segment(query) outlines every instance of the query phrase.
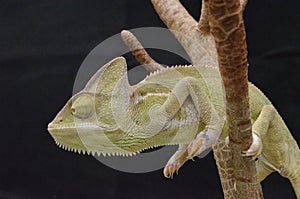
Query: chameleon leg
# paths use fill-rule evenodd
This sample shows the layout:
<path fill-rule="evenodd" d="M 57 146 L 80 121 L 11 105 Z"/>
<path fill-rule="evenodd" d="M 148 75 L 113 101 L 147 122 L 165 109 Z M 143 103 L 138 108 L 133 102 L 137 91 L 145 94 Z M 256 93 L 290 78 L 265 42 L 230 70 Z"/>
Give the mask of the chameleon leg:
<path fill-rule="evenodd" d="M 300 198 L 300 172 L 298 169 L 297 176 L 293 176 L 295 177 L 292 179 L 290 179 L 292 185 L 296 194 L 297 198 Z M 299 164 L 299 161 L 298 162 Z"/>
<path fill-rule="evenodd" d="M 187 146 L 185 145 L 180 147 L 178 151 L 173 155 L 166 166 L 165 171 L 165 176 L 171 176 L 176 171 L 183 165 L 185 161 L 199 155 L 206 150 L 214 145 L 217 141 L 219 137 L 223 126 L 219 117 L 217 113 L 205 92 L 200 86 L 199 82 L 195 79 L 191 77 L 186 77 L 177 83 L 173 89 L 165 103 L 162 106 L 161 110 L 163 110 L 167 118 L 171 119 L 178 111 L 186 99 L 190 96 L 198 112 L 200 117 L 200 121 L 206 125 L 205 129 L 199 133 L 193 141 Z"/>
<path fill-rule="evenodd" d="M 254 123 L 252 127 L 253 133 L 258 136 L 260 140 L 263 140 L 267 134 L 269 130 L 269 127 L 274 118 L 276 112 L 273 106 L 271 105 L 265 105 L 262 109 L 260 114 L 259 116 Z M 261 150 L 257 150 L 257 154 L 254 154 L 255 157 L 259 157 L 256 163 L 257 171 L 257 178 L 259 182 L 261 181 L 270 174 L 275 171 L 273 165 L 269 164 L 265 161 L 264 160 L 264 155 L 265 157 L 263 146 L 258 148 Z"/>
<path fill-rule="evenodd" d="M 253 129 L 261 139 L 263 144 L 262 154 L 258 157 L 257 166 L 257 177 L 258 181 L 262 181 L 271 173 L 275 171 L 279 172 L 281 176 L 288 178 L 292 184 L 296 194 L 299 199 L 300 197 L 300 152 L 297 143 L 291 134 L 280 116 L 272 105 L 265 105 L 262 110 L 261 113 L 256 121 L 253 126 Z"/>
<path fill-rule="evenodd" d="M 259 116 L 254 123 L 252 127 L 253 135 L 253 142 L 249 149 L 248 150 L 243 152 L 243 155 L 248 156 L 252 156 L 254 160 L 258 157 L 256 165 L 257 169 L 257 178 L 259 182 L 266 178 L 269 174 L 275 171 L 279 171 L 273 165 L 266 160 L 265 156 L 266 156 L 264 152 L 267 150 L 263 150 L 263 145 L 262 141 L 270 130 L 270 126 L 273 120 L 276 113 L 275 108 L 271 105 L 265 105 L 262 109 L 260 114 Z M 229 141 L 228 135 L 225 140 L 227 144 Z"/>

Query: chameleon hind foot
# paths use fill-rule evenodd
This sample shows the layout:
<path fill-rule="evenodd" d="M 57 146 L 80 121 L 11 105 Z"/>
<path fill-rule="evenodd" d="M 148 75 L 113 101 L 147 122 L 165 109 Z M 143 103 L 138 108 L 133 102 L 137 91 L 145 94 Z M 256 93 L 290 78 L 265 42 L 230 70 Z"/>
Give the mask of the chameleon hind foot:
<path fill-rule="evenodd" d="M 254 158 L 252 159 L 255 159 L 261 154 L 263 146 L 262 148 L 262 142 L 260 138 L 254 133 L 252 134 L 253 138 L 253 141 L 251 145 L 247 151 L 243 151 L 242 154 L 244 156 L 250 156 Z"/>
<path fill-rule="evenodd" d="M 212 128 L 207 128 L 200 133 L 197 136 L 189 145 L 187 149 L 188 150 L 188 154 L 187 158 L 190 159 L 191 159 L 194 157 L 198 156 L 202 153 L 216 144 L 219 138 L 220 133 L 219 131 Z"/>
<path fill-rule="evenodd" d="M 242 156 L 248 156 L 253 158 L 254 159 L 259 158 L 257 157 L 261 154 L 263 146 L 261 139 L 254 133 L 252 133 L 253 141 L 251 145 L 248 150 L 242 152 Z M 229 139 L 228 135 L 225 139 L 226 144 L 228 145 L 229 143 Z"/>
<path fill-rule="evenodd" d="M 188 161 L 187 157 L 188 155 L 187 150 L 188 144 L 180 144 L 178 149 L 169 160 L 166 165 L 163 172 L 165 177 L 167 178 L 171 178 L 172 179 L 175 172 L 178 174 L 178 171 L 185 162 Z"/>

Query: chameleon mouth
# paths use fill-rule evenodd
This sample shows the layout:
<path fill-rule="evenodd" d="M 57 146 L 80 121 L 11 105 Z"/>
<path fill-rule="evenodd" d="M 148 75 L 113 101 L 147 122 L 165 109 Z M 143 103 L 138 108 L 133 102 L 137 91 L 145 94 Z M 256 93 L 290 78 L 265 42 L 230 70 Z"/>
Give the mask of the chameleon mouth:
<path fill-rule="evenodd" d="M 58 130 L 64 130 L 75 129 L 79 130 L 83 129 L 88 130 L 102 130 L 109 131 L 113 131 L 117 128 L 113 128 L 106 125 L 103 125 L 91 123 L 85 123 L 79 124 L 73 123 L 61 125 L 62 124 L 55 124 L 51 123 L 49 124 L 48 125 L 48 130 L 50 133 L 55 132 Z"/>
<path fill-rule="evenodd" d="M 100 156 L 105 156 L 103 157 L 110 156 L 122 156 L 126 157 L 135 155 L 140 152 L 130 152 L 126 153 L 112 152 L 102 152 L 85 149 L 82 149 L 74 148 L 70 146 L 59 143 L 59 141 L 55 140 L 56 145 L 61 148 L 67 151 L 76 153 L 85 155 Z"/>
<path fill-rule="evenodd" d="M 48 131 L 52 136 L 57 146 L 65 150 L 79 154 L 88 155 L 109 157 L 116 156 L 131 157 L 143 152 L 147 152 L 155 149 L 165 145 L 145 146 L 139 145 L 138 147 L 132 148 L 124 146 L 120 147 L 112 142 L 107 136 L 106 134 L 101 132 L 105 128 L 106 132 L 108 128 L 92 124 L 85 124 L 77 125 L 75 128 L 74 125 L 66 125 L 48 124 Z M 101 139 L 102 144 L 100 145 L 95 144 L 96 139 Z M 87 131 L 80 131 L 80 127 L 82 127 Z M 96 134 L 92 135 L 92 133 L 93 132 Z M 92 129 L 94 131 L 88 131 Z M 99 131 L 96 133 L 94 132 Z"/>
<path fill-rule="evenodd" d="M 81 154 L 93 155 L 102 156 L 131 156 L 135 155 L 140 152 L 133 152 L 127 151 L 118 147 L 111 142 L 109 140 L 103 132 L 103 130 L 107 131 L 111 130 L 111 131 L 115 130 L 106 126 L 96 125 L 91 123 L 77 124 L 76 125 L 72 124 L 65 124 L 63 125 L 50 123 L 48 126 L 48 131 L 53 138 L 57 146 L 65 150 L 76 153 Z M 97 146 L 91 143 L 88 145 L 89 141 L 93 142 L 93 138 L 96 138 L 90 134 L 91 140 L 85 140 L 83 135 L 88 135 L 90 132 L 97 132 L 97 138 L 105 139 L 105 146 Z M 102 147 L 102 151 L 101 148 Z"/>
<path fill-rule="evenodd" d="M 107 157 L 105 156 L 112 157 L 116 156 L 123 157 L 131 157 L 146 151 L 149 150 L 154 150 L 160 147 L 163 147 L 159 145 L 147 147 L 135 152 L 132 152 L 124 150 L 115 152 L 112 151 L 108 152 L 98 151 L 80 148 L 73 147 L 65 144 L 61 144 L 57 139 L 54 139 L 55 142 L 58 147 L 70 152 L 73 152 L 79 154 L 96 156 L 101 157 L 99 156 Z"/>

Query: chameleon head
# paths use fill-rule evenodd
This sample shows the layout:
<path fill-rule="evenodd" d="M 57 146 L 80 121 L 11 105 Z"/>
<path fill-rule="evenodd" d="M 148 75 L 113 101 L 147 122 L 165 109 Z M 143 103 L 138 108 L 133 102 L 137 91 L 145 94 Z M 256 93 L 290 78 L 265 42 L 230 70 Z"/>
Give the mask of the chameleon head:
<path fill-rule="evenodd" d="M 120 83 L 127 89 L 118 96 L 119 99 L 123 95 L 127 95 L 129 89 L 124 86 L 128 86 L 126 61 L 122 56 L 111 61 L 101 68 L 89 81 L 83 90 L 71 98 L 48 126 L 48 131 L 54 139 L 57 144 L 65 149 L 81 153 L 96 153 L 105 155 L 124 154 L 124 155 L 131 154 L 136 151 L 127 151 L 125 144 L 122 149 L 122 144 L 117 142 L 122 142 L 122 137 L 124 137 L 124 133 L 118 126 L 114 118 L 111 107 L 111 103 L 113 96 L 113 91 L 118 81 L 125 81 Z M 121 103 L 120 106 L 124 106 Z"/>

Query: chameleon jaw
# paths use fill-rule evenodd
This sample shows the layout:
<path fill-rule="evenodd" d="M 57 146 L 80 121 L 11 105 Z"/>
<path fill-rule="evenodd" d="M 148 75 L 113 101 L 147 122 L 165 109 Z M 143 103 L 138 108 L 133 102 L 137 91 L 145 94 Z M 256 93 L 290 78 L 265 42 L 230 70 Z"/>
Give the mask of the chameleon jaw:
<path fill-rule="evenodd" d="M 49 123 L 48 130 L 51 135 L 55 141 L 56 145 L 65 150 L 76 153 L 81 154 L 93 155 L 114 156 L 131 156 L 135 155 L 140 152 L 133 152 L 127 151 L 115 146 L 103 132 L 113 132 L 115 129 L 106 126 L 93 124 L 94 123 L 70 124 L 66 124 L 62 125 Z M 101 145 L 95 148 L 94 145 L 95 145 L 93 141 L 99 138 L 105 140 L 107 146 L 107 149 L 103 146 L 101 151 Z M 88 133 L 90 137 L 88 140 L 84 139 L 84 138 Z M 115 151 L 113 150 L 115 147 Z"/>
<path fill-rule="evenodd" d="M 154 146 L 138 147 L 140 148 L 130 150 L 130 148 L 127 150 L 113 143 L 107 136 L 110 136 L 105 134 L 98 129 L 98 134 L 96 133 L 92 134 L 93 131 L 88 130 L 97 130 L 96 125 L 90 125 L 90 129 L 80 129 L 78 124 L 75 128 L 67 125 L 59 127 L 55 125 L 49 125 L 48 130 L 52 136 L 57 146 L 65 150 L 76 153 L 86 155 L 84 154 L 90 155 L 104 156 L 117 156 L 130 157 L 149 149 L 153 149 L 160 146 Z M 94 142 L 100 138 L 102 141 L 102 145 L 98 145 Z M 88 141 L 84 135 L 90 134 L 90 138 Z M 81 127 L 86 127 L 85 125 L 81 125 Z M 112 134 L 115 132 L 111 132 L 108 134 Z"/>
<path fill-rule="evenodd" d="M 76 153 L 86 155 L 91 155 L 96 156 L 94 155 L 101 156 L 105 156 L 103 157 L 110 156 L 121 156 L 125 157 L 133 156 L 141 152 L 142 151 L 134 152 L 123 153 L 119 152 L 104 152 L 96 151 L 85 149 L 74 148 L 70 146 L 59 143 L 59 141 L 55 140 L 56 145 L 61 148 L 67 151 Z"/>
<path fill-rule="evenodd" d="M 147 147 L 135 152 L 131 152 L 123 150 L 125 152 L 109 152 L 97 151 L 85 149 L 81 149 L 77 148 L 62 144 L 56 139 L 54 139 L 55 142 L 58 147 L 70 152 L 78 153 L 79 154 L 96 156 L 101 157 L 99 156 L 107 157 L 105 156 L 112 157 L 118 156 L 127 157 L 131 157 L 143 152 L 149 149 L 154 149 L 159 147 L 161 146 L 153 146 Z"/>
<path fill-rule="evenodd" d="M 118 144 L 119 140 L 118 141 L 115 137 L 112 142 L 113 135 L 120 133 L 120 129 L 115 128 L 115 129 L 104 127 L 105 126 L 92 123 L 83 123 L 74 125 L 72 124 L 66 124 L 62 125 L 49 123 L 48 130 L 51 135 L 55 141 L 56 145 L 65 150 L 76 153 L 85 155 L 102 156 L 119 156 L 128 157 L 136 155 L 146 150 L 150 149 L 154 149 L 161 146 L 168 145 L 177 145 L 177 143 L 168 143 L 160 145 L 154 145 L 152 146 L 144 142 L 140 142 L 140 144 L 132 147 L 128 147 L 128 143 L 124 145 Z M 97 144 L 101 142 L 101 145 Z"/>

